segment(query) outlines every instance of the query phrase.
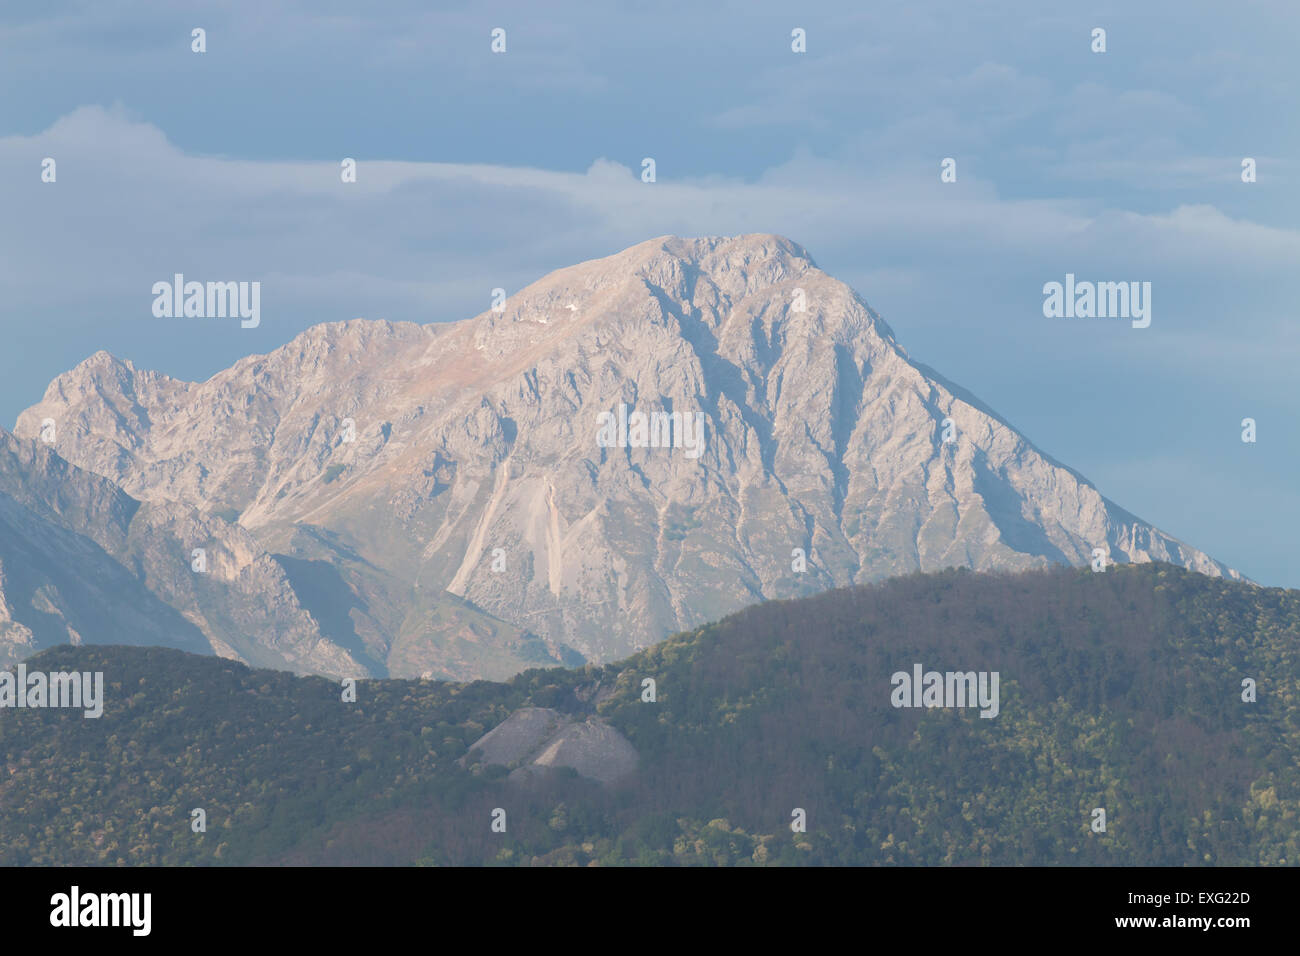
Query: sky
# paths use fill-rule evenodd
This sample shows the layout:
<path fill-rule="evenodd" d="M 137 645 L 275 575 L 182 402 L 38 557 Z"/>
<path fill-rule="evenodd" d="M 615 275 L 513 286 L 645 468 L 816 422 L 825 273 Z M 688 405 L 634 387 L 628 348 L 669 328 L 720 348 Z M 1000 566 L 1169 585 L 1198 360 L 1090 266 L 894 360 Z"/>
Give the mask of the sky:
<path fill-rule="evenodd" d="M 662 235 L 782 234 L 805 246 L 821 268 L 854 287 L 886 320 L 909 355 L 981 397 L 1046 453 L 1089 477 L 1110 500 L 1265 585 L 1300 587 L 1300 386 L 1296 283 L 1300 278 L 1300 7 L 1290 0 L 1227 3 L 857 2 L 388 3 L 298 2 L 49 2 L 0 6 L 0 423 L 9 428 L 55 377 L 100 349 L 179 378 L 202 381 L 244 355 L 272 351 L 315 323 L 362 317 L 430 323 L 468 318 L 489 308 L 494 287 L 515 291 L 551 271 Z M 195 280 L 261 281 L 261 322 L 155 319 L 152 286 L 180 272 Z M 1151 324 L 1044 316 L 1044 284 L 1077 280 L 1151 282 Z M 341 182 L 342 159 L 357 160 L 356 183 Z M 1256 442 L 1242 442 L 1242 419 L 1256 420 Z M 505 52 L 492 52 L 492 30 L 505 30 Z M 642 182 L 643 159 L 655 160 L 655 182 Z M 955 160 L 956 182 L 940 180 L 946 158 Z M 193 51 L 193 29 L 205 30 L 206 52 Z M 792 50 L 793 30 L 804 30 L 806 53 Z M 42 181 L 44 159 L 55 160 L 55 181 Z M 1243 182 L 1244 159 L 1254 159 L 1255 182 Z"/>

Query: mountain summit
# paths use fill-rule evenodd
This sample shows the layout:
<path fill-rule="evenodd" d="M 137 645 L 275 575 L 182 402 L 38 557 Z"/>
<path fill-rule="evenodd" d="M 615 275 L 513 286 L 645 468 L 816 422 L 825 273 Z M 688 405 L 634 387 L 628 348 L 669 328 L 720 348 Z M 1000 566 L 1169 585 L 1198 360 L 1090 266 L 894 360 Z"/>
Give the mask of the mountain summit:
<path fill-rule="evenodd" d="M 20 415 L 15 433 L 36 440 L 46 418 L 56 422 L 54 448 L 68 463 L 111 480 L 134 499 L 160 507 L 171 503 L 239 525 L 281 568 L 321 635 L 348 654 L 299 653 L 283 666 L 302 669 L 304 660 L 343 659 L 392 676 L 502 677 L 533 664 L 612 659 L 755 602 L 947 566 L 1023 569 L 1055 563 L 1086 565 L 1100 548 L 1112 562 L 1166 561 L 1211 575 L 1241 576 L 1117 507 L 1077 473 L 1055 462 L 974 398 L 910 360 L 887 325 L 852 289 L 821 271 L 802 247 L 780 236 L 750 235 L 731 238 L 661 238 L 550 274 L 473 319 L 434 326 L 359 320 L 315 326 L 268 355 L 251 356 L 200 384 L 179 381 L 99 352 L 53 382 L 40 403 Z"/>

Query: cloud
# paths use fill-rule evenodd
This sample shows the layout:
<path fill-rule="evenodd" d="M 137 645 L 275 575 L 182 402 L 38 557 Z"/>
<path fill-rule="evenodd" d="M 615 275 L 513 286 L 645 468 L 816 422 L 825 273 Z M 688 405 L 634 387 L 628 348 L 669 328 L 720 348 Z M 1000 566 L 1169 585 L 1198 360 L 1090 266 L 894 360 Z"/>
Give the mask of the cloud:
<path fill-rule="evenodd" d="M 666 232 L 698 235 L 757 231 L 786 233 L 814 251 L 821 245 L 854 247 L 882 268 L 910 268 L 936 254 L 960 263 L 967 272 L 1014 255 L 1026 266 L 1070 259 L 1081 268 L 1137 260 L 1171 270 L 1275 269 L 1300 258 L 1300 233 L 1233 217 L 1209 204 L 1183 204 L 1150 214 L 1075 200 L 1001 198 L 992 184 L 963 169 L 957 184 L 940 184 L 937 163 L 924 171 L 905 166 L 867 177 L 852 165 L 803 153 L 750 181 L 724 176 L 676 178 L 670 161 L 659 161 L 657 183 L 642 183 L 639 170 L 600 156 L 583 173 L 483 164 L 420 163 L 360 157 L 356 184 L 341 183 L 339 162 L 249 160 L 185 154 L 159 130 L 120 108 L 82 107 L 35 136 L 0 138 L 0 174 L 17 186 L 0 250 L 18 281 L 13 293 L 20 303 L 45 301 L 51 284 L 70 271 L 84 281 L 60 286 L 59 297 L 120 289 L 122 313 L 145 276 L 186 269 L 254 276 L 268 272 L 309 280 L 334 275 L 368 275 L 367 296 L 387 285 L 393 306 L 413 320 L 450 317 L 447 308 L 480 311 L 474 302 L 432 303 L 429 282 L 479 276 L 487 289 L 502 283 L 501 276 L 535 275 Z M 58 159 L 58 183 L 39 182 L 39 161 L 46 155 Z M 354 302 L 334 301 L 349 314 L 363 312 L 368 304 L 359 292 Z"/>
<path fill-rule="evenodd" d="M 1151 473 L 1167 506 L 1193 516 L 1175 527 L 1211 552 L 1230 527 L 1195 526 L 1203 507 L 1194 463 L 1210 469 L 1218 452 L 1189 403 L 1262 404 L 1270 441 L 1282 442 L 1294 377 L 1293 277 L 1298 256 L 1294 113 L 1294 2 L 1256 0 L 1242 17 L 1163 0 L 1144 6 L 1101 0 L 1082 13 L 1031 0 L 792 6 L 751 1 L 630 0 L 616 5 L 395 1 L 378 11 L 343 0 L 273 0 L 187 9 L 163 0 L 112 5 L 57 0 L 0 9 L 0 134 L 0 279 L 6 355 L 0 405 L 12 418 L 58 373 L 101 347 L 184 378 L 203 378 L 247 353 L 271 350 L 314 322 L 365 316 L 422 322 L 464 318 L 486 309 L 495 286 L 513 291 L 552 270 L 657 236 L 776 232 L 791 236 L 886 315 L 908 352 L 970 388 L 1086 474 L 1124 456 L 1117 437 L 1135 432 L 1132 408 L 1163 409 L 1136 438 L 1151 455 L 1187 463 L 1182 487 L 1163 485 L 1176 468 Z M 1091 279 L 1152 281 L 1154 314 L 1149 330 L 1044 320 L 1040 289 L 1068 272 Z M 263 281 L 260 327 L 153 320 L 150 286 L 178 271 L 195 278 Z M 1123 472 L 1107 493 L 1128 505 L 1142 469 Z M 1259 160 L 1259 183 L 1239 182 L 1241 156 Z M 507 28 L 509 54 L 490 54 L 489 31 Z M 208 29 L 208 54 L 189 52 L 190 28 Z M 1109 53 L 1090 53 L 1090 29 L 1108 28 Z M 360 162 L 356 184 L 339 182 L 342 157 Z M 58 183 L 40 183 L 40 161 L 57 158 Z M 807 29 L 808 53 L 790 52 L 790 29 Z M 943 157 L 957 159 L 958 182 L 938 181 Z M 640 182 L 642 157 L 656 158 L 658 182 Z M 1281 556 L 1275 566 L 1300 580 L 1300 559 Z M 1248 506 L 1267 508 L 1271 489 L 1261 481 Z"/>

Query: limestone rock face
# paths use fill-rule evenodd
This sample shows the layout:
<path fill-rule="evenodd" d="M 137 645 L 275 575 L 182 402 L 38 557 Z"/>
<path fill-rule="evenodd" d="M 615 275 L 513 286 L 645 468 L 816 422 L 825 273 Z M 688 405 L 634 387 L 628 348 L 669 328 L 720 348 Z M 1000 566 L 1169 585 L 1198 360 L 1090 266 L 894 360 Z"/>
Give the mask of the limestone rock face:
<path fill-rule="evenodd" d="M 615 783 L 634 772 L 637 764 L 637 754 L 630 742 L 615 728 L 595 720 L 589 720 L 582 722 L 573 722 L 564 726 L 548 740 L 543 748 L 531 762 L 534 766 L 551 767 L 572 767 L 581 775 L 606 784 Z"/>
<path fill-rule="evenodd" d="M 547 708 L 527 707 L 516 711 L 502 723 L 475 742 L 470 748 L 470 753 L 479 752 L 479 761 L 485 765 L 495 765 L 515 767 L 527 762 L 552 736 L 568 719 L 565 715 Z"/>
<path fill-rule="evenodd" d="M 582 776 L 607 784 L 617 783 L 635 771 L 638 757 L 634 747 L 619 731 L 594 717 L 581 722 L 552 709 L 530 707 L 520 709 L 472 745 L 466 759 L 473 760 L 486 766 L 497 765 L 511 768 L 511 780 L 523 782 L 563 767 L 573 768 Z"/>
<path fill-rule="evenodd" d="M 270 619 L 234 614 L 220 640 L 246 660 L 264 652 L 295 669 L 355 667 L 392 676 L 505 677 L 529 666 L 609 660 L 757 601 L 949 566 L 1020 569 L 1056 562 L 1085 565 L 1099 547 L 1115 562 L 1164 560 L 1213 575 L 1241 575 L 1115 506 L 1081 475 L 1051 460 L 974 397 L 909 359 L 886 324 L 852 289 L 821 271 L 803 248 L 779 236 L 649 240 L 613 256 L 560 270 L 509 296 L 503 309 L 457 323 L 424 326 L 360 320 L 316 326 L 268 355 L 249 356 L 203 383 L 181 382 L 99 352 L 53 382 L 40 403 L 20 415 L 16 433 L 31 440 L 53 419 L 57 454 L 80 469 L 106 478 L 150 510 L 150 526 L 187 542 L 203 535 L 202 519 L 222 521 L 220 578 L 229 590 L 269 601 Z M 201 594 L 174 582 L 159 589 L 208 621 L 218 612 Z M 315 623 L 319 638 L 293 610 L 294 600 Z M 694 422 L 702 422 L 702 442 L 690 448 Z M 634 415 L 661 416 L 639 430 Z"/>
<path fill-rule="evenodd" d="M 362 676 L 367 668 L 325 635 L 299 602 L 284 569 L 241 527 L 176 502 L 141 504 L 105 478 L 80 470 L 38 442 L 23 441 L 0 429 L 0 663 L 10 663 L 60 643 L 144 644 L 237 658 L 255 665 L 341 676 Z M 202 571 L 195 571 L 195 551 L 202 551 Z"/>

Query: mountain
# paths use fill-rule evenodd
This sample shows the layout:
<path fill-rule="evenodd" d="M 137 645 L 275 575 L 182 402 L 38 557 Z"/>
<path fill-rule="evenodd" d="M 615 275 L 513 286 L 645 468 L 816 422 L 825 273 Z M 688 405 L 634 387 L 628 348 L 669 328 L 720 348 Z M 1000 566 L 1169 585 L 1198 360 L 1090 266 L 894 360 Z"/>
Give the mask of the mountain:
<path fill-rule="evenodd" d="M 180 613 L 145 587 L 141 581 L 106 550 L 124 548 L 126 527 L 139 505 L 106 480 L 76 475 L 77 470 L 46 449 L 18 442 L 0 430 L 0 665 L 8 665 L 47 647 L 108 639 L 121 643 L 138 643 L 206 652 L 209 644 Z M 101 529 L 100 540 L 69 529 L 73 526 Z"/>
<path fill-rule="evenodd" d="M 610 665 L 529 670 L 507 681 L 360 680 L 350 702 L 337 683 L 159 648 L 60 646 L 29 659 L 28 668 L 103 672 L 103 716 L 86 720 L 78 710 L 0 710 L 0 865 L 263 864 L 796 864 L 1225 866 L 1300 864 L 1300 591 L 1257 587 L 1150 562 L 1098 572 L 1060 567 L 1013 574 L 951 570 L 757 605 Z M 998 675 L 996 717 L 975 706 L 897 707 L 895 674 L 924 670 Z M 190 829 L 195 808 L 206 812 L 206 832 Z M 497 809 L 505 812 L 506 832 L 490 829 Z"/>
<path fill-rule="evenodd" d="M 1114 562 L 1167 561 L 1212 575 L 1241 575 L 1115 506 L 1077 473 L 1053 461 L 975 398 L 909 359 L 884 321 L 849 287 L 820 271 L 804 249 L 782 237 L 751 235 L 732 238 L 662 238 L 548 275 L 471 320 L 426 326 L 360 320 L 316 326 L 268 355 L 250 356 L 201 384 L 179 381 L 100 352 L 53 381 L 41 402 L 19 416 L 16 434 L 35 440 L 47 418 L 55 423 L 57 454 L 154 507 L 182 506 L 233 522 L 279 563 L 318 624 L 372 674 L 502 678 L 533 664 L 610 660 L 753 603 L 948 566 L 1007 570 L 1090 562 L 1099 548 Z M 634 430 L 636 414 L 679 417 L 654 437 Z M 688 426 L 702 421 L 702 442 Z"/>
<path fill-rule="evenodd" d="M 237 658 L 257 665 L 335 674 L 365 673 L 365 665 L 328 637 L 300 603 L 285 569 L 259 546 L 245 529 L 177 502 L 140 503 L 110 481 L 69 464 L 41 442 L 24 441 L 0 429 L 0 663 L 9 663 L 56 644 L 146 644 Z M 194 549 L 203 549 L 203 572 L 194 571 Z"/>

